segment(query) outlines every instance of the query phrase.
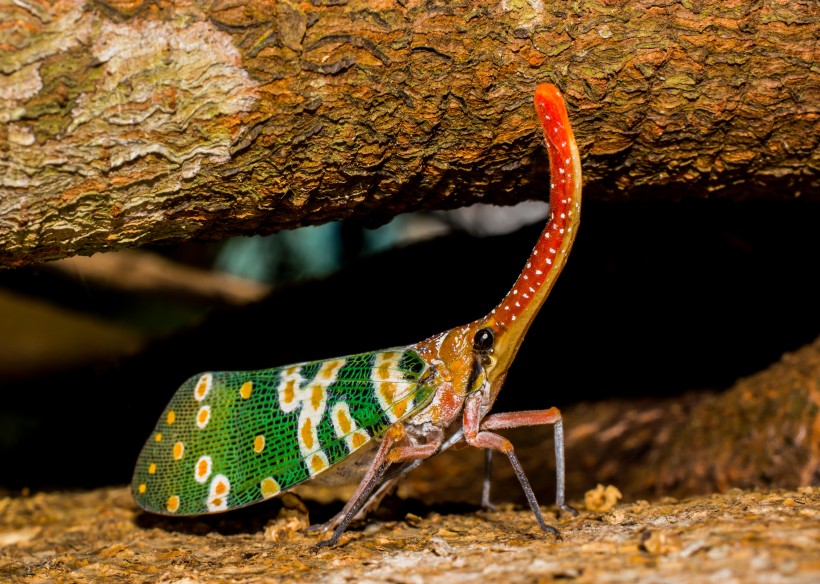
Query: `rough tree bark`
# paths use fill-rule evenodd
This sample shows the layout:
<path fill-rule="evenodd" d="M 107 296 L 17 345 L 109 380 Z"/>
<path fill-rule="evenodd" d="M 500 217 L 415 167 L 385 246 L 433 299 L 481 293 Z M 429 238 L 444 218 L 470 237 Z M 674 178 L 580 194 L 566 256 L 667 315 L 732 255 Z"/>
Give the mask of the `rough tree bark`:
<path fill-rule="evenodd" d="M 544 196 L 547 168 L 530 103 L 534 85 L 551 79 L 565 91 L 584 160 L 588 192 L 606 197 L 817 197 L 820 86 L 817 3 L 813 0 L 704 0 L 697 2 L 662 0 L 476 3 L 354 0 L 177 2 L 128 0 L 27 0 L 0 5 L 0 265 L 8 266 L 165 240 L 261 232 L 352 216 L 379 222 L 398 212 L 482 201 L 505 203 Z"/>

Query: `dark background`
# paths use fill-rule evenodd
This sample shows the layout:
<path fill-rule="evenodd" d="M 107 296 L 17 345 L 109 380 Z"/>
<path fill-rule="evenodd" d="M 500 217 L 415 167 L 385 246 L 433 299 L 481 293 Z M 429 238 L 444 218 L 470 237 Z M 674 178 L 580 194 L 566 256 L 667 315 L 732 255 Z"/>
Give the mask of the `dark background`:
<path fill-rule="evenodd" d="M 613 397 L 669 396 L 700 389 L 725 390 L 737 379 L 765 368 L 783 354 L 812 341 L 819 333 L 820 203 L 789 202 L 585 203 L 581 231 L 564 272 L 523 345 L 497 405 L 497 411 L 546 407 Z M 512 285 L 542 227 L 537 224 L 506 236 L 474 238 L 459 233 L 349 262 L 345 269 L 325 279 L 287 285 L 260 303 L 239 308 L 209 308 L 207 317 L 153 341 L 138 355 L 52 371 L 47 365 L 23 378 L 4 378 L 0 414 L 0 490 L 75 488 L 127 483 L 140 448 L 176 387 L 190 375 L 203 370 L 258 369 L 411 343 L 481 316 L 494 306 Z M 35 266 L 0 273 L 1 288 L 104 319 L 115 318 L 124 307 L 166 303 L 152 314 L 192 311 L 182 299 L 148 299 L 104 289 Z M 181 250 L 169 248 L 161 252 L 178 256 Z"/>

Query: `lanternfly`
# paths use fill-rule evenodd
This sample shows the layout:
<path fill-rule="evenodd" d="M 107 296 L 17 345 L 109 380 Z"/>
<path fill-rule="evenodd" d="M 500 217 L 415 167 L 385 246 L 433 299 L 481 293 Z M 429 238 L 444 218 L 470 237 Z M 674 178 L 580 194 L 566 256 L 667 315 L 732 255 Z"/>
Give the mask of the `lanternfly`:
<path fill-rule="evenodd" d="M 334 530 L 332 536 L 318 545 L 335 545 L 349 522 L 379 502 L 379 494 L 421 461 L 459 442 L 508 456 L 542 530 L 555 533 L 544 521 L 533 491 L 509 441 L 493 431 L 513 427 L 554 424 L 557 465 L 557 506 L 572 511 L 564 500 L 564 460 L 561 415 L 557 409 L 495 414 L 489 413 L 530 324 L 547 297 L 566 260 L 580 222 L 581 182 L 580 160 L 562 96 L 555 86 L 544 84 L 536 88 L 535 105 L 545 135 L 551 170 L 550 217 L 525 267 L 507 296 L 485 317 L 405 347 L 255 371 L 211 372 L 192 377 L 178 389 L 141 451 L 131 486 L 138 505 L 151 512 L 172 515 L 199 515 L 239 508 L 273 497 L 317 475 L 346 467 L 355 460 L 363 471 L 358 488 L 342 511 L 322 527 Z"/>

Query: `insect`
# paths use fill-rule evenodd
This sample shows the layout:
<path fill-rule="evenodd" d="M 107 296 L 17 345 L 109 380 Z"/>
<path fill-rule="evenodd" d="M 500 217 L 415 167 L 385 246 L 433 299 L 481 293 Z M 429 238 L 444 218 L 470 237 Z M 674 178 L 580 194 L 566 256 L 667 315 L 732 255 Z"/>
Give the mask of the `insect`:
<path fill-rule="evenodd" d="M 557 507 L 574 512 L 564 501 L 564 458 L 561 413 L 556 409 L 490 414 L 491 409 L 528 328 L 547 297 L 565 263 L 579 226 L 581 195 L 580 159 L 562 97 L 555 85 L 542 84 L 535 91 L 535 107 L 545 135 L 551 170 L 550 217 L 524 268 L 510 292 L 487 316 L 408 346 L 254 371 L 208 372 L 189 378 L 176 392 L 139 455 L 132 483 L 133 496 L 142 509 L 163 515 L 199 515 L 239 508 L 271 498 L 315 477 L 337 474 L 360 478 L 359 486 L 343 510 L 323 527 L 334 532 L 318 546 L 335 545 L 350 521 L 378 503 L 382 494 L 398 477 L 429 457 L 460 442 L 508 456 L 542 531 L 557 533 L 545 520 L 511 443 L 495 430 L 526 426 L 554 424 L 557 477 Z M 484 502 L 489 505 L 487 483 L 485 478 Z"/>

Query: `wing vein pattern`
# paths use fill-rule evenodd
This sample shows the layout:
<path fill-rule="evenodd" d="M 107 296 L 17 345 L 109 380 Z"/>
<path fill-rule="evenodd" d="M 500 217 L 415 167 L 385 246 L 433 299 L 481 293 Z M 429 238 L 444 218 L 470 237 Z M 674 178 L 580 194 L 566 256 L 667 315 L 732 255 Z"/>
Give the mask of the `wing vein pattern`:
<path fill-rule="evenodd" d="M 435 389 L 422 381 L 429 366 L 411 346 L 255 371 L 208 372 L 190 378 L 176 391 L 139 456 L 131 488 L 140 507 L 157 514 L 196 515 L 243 507 L 278 494 L 341 463 L 353 453 L 381 436 L 392 423 L 412 416 L 429 402 Z"/>

